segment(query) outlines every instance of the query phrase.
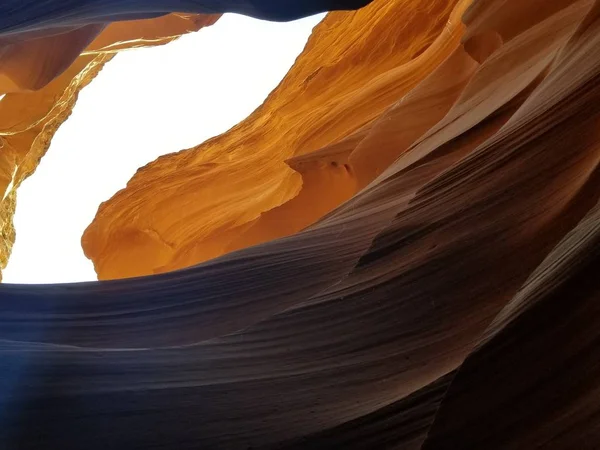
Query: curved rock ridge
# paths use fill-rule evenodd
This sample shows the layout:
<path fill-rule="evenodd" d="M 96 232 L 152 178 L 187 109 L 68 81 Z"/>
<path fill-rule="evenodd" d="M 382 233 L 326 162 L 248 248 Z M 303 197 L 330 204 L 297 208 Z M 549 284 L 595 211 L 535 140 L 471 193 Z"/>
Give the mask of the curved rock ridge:
<path fill-rule="evenodd" d="M 87 256 L 93 261 L 99 279 L 112 279 L 160 273 L 193 265 L 235 250 L 298 232 L 353 196 L 377 171 L 359 160 L 365 158 L 384 167 L 390 163 L 384 154 L 373 155 L 360 149 L 360 143 L 369 135 L 372 124 L 430 73 L 458 44 L 462 28 L 460 17 L 461 5 L 454 13 L 450 27 L 445 28 L 456 1 L 440 0 L 378 0 L 360 11 L 331 13 L 315 29 L 304 50 L 287 76 L 255 112 L 228 132 L 191 149 L 162 157 L 139 170 L 124 189 L 100 206 L 96 218 L 84 233 L 82 245 Z"/>
<path fill-rule="evenodd" d="M 0 275 L 8 260 L 15 237 L 12 221 L 15 211 L 16 191 L 22 181 L 34 172 L 40 160 L 45 154 L 58 127 L 68 118 L 76 101 L 79 91 L 88 84 L 111 58 L 122 49 L 166 44 L 182 34 L 195 31 L 212 24 L 218 19 L 218 15 L 203 15 L 172 14 L 154 19 L 116 23 L 107 26 L 85 49 L 71 64 L 71 48 L 79 44 L 71 32 L 47 38 L 8 43 L 0 36 L 0 92 L 8 92 L 0 102 L 0 204 Z M 74 48 L 78 56 L 81 49 Z"/>
<path fill-rule="evenodd" d="M 126 48 L 167 43 L 180 35 L 214 23 L 220 13 L 237 12 L 264 19 L 289 20 L 329 10 L 352 9 L 363 6 L 372 0 L 294 0 L 283 2 L 271 0 L 130 0 L 126 1 L 88 0 L 61 1 L 8 0 L 0 2 L 0 95 L 9 94 L 0 106 L 0 147 L 9 149 L 0 155 L 0 191 L 7 193 L 0 203 L 0 270 L 5 267 L 14 241 L 13 217 L 15 206 L 14 190 L 34 169 L 45 152 L 56 129 L 70 114 L 78 93 L 97 73 L 116 51 Z M 26 155 L 28 162 L 20 161 Z"/>
<path fill-rule="evenodd" d="M 0 285 L 1 447 L 5 448 L 356 449 L 599 449 L 600 278 L 600 0 L 481 0 L 456 2 L 441 29 L 425 51 L 413 55 L 398 71 L 422 70 L 413 85 L 376 113 L 352 127 L 344 121 L 387 96 L 367 96 L 354 103 L 336 120 L 315 129 L 315 135 L 332 133 L 321 145 L 285 158 L 288 166 L 328 203 L 349 194 L 349 198 L 297 233 L 229 253 L 193 267 L 152 276 L 87 283 L 43 286 Z M 326 85 L 346 90 L 354 71 L 339 70 Z M 191 151 L 179 167 L 184 176 L 198 155 Z M 321 173 L 335 168 L 353 174 L 352 186 L 346 175 Z M 373 81 L 352 93 L 369 92 Z M 378 1 L 368 8 L 383 14 Z M 361 23 L 355 15 L 346 27 Z M 221 164 L 230 164 L 224 149 Z"/>

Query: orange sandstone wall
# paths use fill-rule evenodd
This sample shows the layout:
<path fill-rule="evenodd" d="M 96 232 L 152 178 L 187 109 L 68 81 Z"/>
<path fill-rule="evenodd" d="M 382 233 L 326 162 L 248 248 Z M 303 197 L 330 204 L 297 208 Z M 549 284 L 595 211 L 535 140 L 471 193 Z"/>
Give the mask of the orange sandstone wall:
<path fill-rule="evenodd" d="M 458 44 L 463 28 L 460 17 L 468 2 L 441 0 L 378 0 L 360 11 L 331 13 L 317 26 L 304 51 L 283 81 L 251 116 L 226 133 L 191 149 L 162 157 L 139 170 L 124 189 L 102 205 L 82 239 L 83 250 L 93 262 L 100 279 L 121 278 L 163 272 L 192 265 L 238 249 L 300 231 L 352 196 L 388 164 L 392 155 L 353 151 L 376 120 L 436 68 Z M 376 167 L 361 163 L 365 157 Z"/>
<path fill-rule="evenodd" d="M 182 34 L 194 31 L 214 23 L 218 16 L 172 14 L 156 19 L 114 23 L 106 27 L 85 49 L 83 53 L 72 62 L 69 46 L 77 47 L 81 42 L 76 41 L 71 33 L 80 33 L 80 29 L 62 36 L 12 43 L 0 41 L 0 93 L 8 92 L 0 102 L 0 272 L 6 265 L 15 237 L 12 221 L 15 209 L 16 191 L 22 181 L 33 172 L 49 147 L 51 139 L 58 128 L 68 117 L 75 103 L 79 91 L 89 83 L 116 52 L 122 49 L 168 43 Z M 58 77 L 54 69 L 66 63 L 68 67 Z"/>

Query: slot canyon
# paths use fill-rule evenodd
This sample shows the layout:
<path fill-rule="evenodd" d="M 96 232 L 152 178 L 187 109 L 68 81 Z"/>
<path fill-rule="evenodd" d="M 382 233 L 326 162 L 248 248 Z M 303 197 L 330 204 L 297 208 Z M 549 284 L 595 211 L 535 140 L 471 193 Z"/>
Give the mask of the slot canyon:
<path fill-rule="evenodd" d="M 121 50 L 164 45 L 217 23 L 226 12 L 282 23 L 326 12 L 288 73 L 258 108 L 231 129 L 192 147 L 164 155 L 137 170 L 123 189 L 104 201 L 81 237 L 81 249 L 93 264 L 99 281 L 52 284 L 0 284 L 0 449 L 530 449 L 600 449 L 600 305 L 600 81 L 600 0 L 69 0 L 5 0 L 0 3 L 0 192 L 0 270 L 7 266 L 15 240 L 14 216 L 21 183 L 35 172 L 60 126 L 68 120 L 80 94 Z"/>

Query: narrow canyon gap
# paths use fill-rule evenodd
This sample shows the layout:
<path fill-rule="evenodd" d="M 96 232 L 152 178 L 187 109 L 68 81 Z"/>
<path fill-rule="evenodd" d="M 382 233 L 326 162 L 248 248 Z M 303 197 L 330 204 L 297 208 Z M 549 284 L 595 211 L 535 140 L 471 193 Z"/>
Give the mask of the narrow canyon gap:
<path fill-rule="evenodd" d="M 92 264 L 83 254 L 80 241 L 83 231 L 93 219 L 99 204 L 124 187 L 135 171 L 161 155 L 187 148 L 226 131 L 251 113 L 283 78 L 303 48 L 314 26 L 323 18 L 322 14 L 287 23 L 269 22 L 227 13 L 215 25 L 184 36 L 165 46 L 127 50 L 120 53 L 104 67 L 93 83 L 82 91 L 71 116 L 59 129 L 35 173 L 19 187 L 15 225 L 17 236 L 7 268 L 3 271 L 3 283 L 47 283 L 89 281 L 97 279 Z"/>

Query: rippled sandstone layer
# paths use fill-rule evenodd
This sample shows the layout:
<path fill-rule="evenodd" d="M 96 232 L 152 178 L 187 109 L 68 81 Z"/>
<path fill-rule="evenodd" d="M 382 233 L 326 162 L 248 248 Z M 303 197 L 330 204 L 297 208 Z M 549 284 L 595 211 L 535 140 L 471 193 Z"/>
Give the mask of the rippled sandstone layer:
<path fill-rule="evenodd" d="M 110 59 L 120 50 L 134 47 L 159 45 L 167 43 L 184 33 L 192 32 L 214 23 L 219 16 L 207 15 L 171 14 L 160 18 L 86 27 L 48 37 L 25 39 L 28 34 L 0 35 L 0 94 L 6 94 L 0 101 L 0 212 L 0 270 L 6 266 L 15 237 L 12 222 L 15 210 L 17 189 L 23 180 L 33 173 L 39 162 L 46 152 L 57 129 L 69 116 L 81 89 L 87 85 Z M 84 31 L 94 28 L 94 32 L 79 39 Z"/>
<path fill-rule="evenodd" d="M 356 187 L 350 198 L 301 231 L 220 257 L 186 269 L 147 277 L 70 285 L 40 286 L 0 286 L 0 355 L 4 369 L 1 379 L 9 425 L 0 427 L 0 443 L 7 448 L 50 448 L 367 449 L 599 449 L 600 377 L 600 171 L 600 1 L 590 0 L 480 0 L 456 3 L 447 22 L 429 48 L 397 69 L 408 72 L 424 67 L 414 84 L 369 120 L 290 160 L 289 167 L 304 177 L 325 161 L 349 165 Z M 339 120 L 359 114 L 365 104 L 386 97 L 379 93 L 354 104 Z M 338 73 L 342 90 L 354 74 L 350 70 Z M 332 190 L 347 178 L 322 177 Z M 329 133 L 336 121 L 314 133 Z M 355 95 L 370 91 L 368 84 Z"/>
<path fill-rule="evenodd" d="M 462 30 L 460 15 L 466 3 L 457 8 L 450 27 L 444 29 L 457 1 L 439 0 L 379 0 L 356 12 L 332 12 L 315 29 L 306 47 L 287 76 L 252 115 L 228 132 L 189 150 L 165 156 L 139 170 L 127 187 L 101 206 L 94 221 L 85 232 L 82 242 L 85 253 L 93 261 L 99 279 L 113 279 L 164 272 L 189 266 L 238 249 L 298 232 L 352 196 L 394 159 L 389 150 L 361 150 L 360 142 L 367 137 L 374 122 L 429 74 L 458 44 Z M 423 118 L 433 124 L 432 117 Z"/>

